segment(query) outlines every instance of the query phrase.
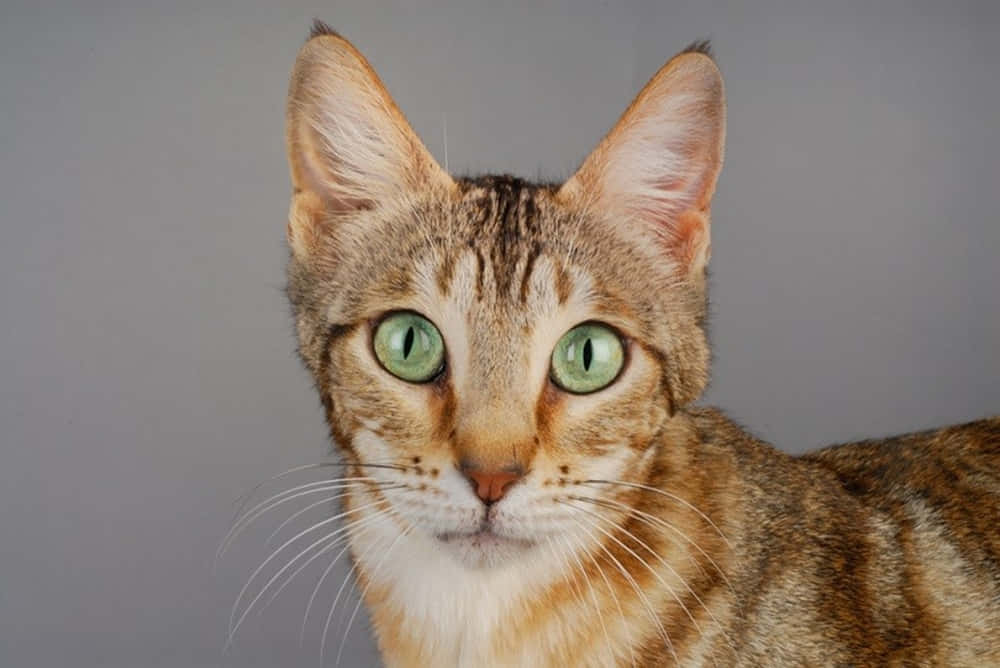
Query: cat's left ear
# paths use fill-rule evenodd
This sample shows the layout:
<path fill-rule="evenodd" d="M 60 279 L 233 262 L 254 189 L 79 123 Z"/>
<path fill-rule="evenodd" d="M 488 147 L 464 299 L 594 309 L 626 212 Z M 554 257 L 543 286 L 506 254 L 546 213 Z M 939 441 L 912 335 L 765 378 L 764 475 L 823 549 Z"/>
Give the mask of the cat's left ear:
<path fill-rule="evenodd" d="M 645 86 L 609 133 L 585 161 L 574 176 L 561 187 L 558 195 L 569 203 L 594 209 L 617 224 L 630 226 L 628 230 L 658 241 L 681 278 L 702 278 L 710 253 L 709 219 L 711 199 L 723 161 L 725 126 L 725 105 L 723 79 L 706 46 L 696 45 L 672 58 Z"/>

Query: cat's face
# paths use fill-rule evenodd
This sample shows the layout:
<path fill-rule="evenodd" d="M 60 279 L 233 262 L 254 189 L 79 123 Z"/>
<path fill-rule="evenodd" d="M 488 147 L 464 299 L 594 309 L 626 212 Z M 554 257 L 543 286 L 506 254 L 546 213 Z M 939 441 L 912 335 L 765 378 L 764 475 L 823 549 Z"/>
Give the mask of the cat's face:
<path fill-rule="evenodd" d="M 709 201 L 721 163 L 723 122 L 721 78 L 711 60 L 701 53 L 684 53 L 662 69 L 574 177 L 561 186 L 537 186 L 507 177 L 455 180 L 444 173 L 421 145 L 364 59 L 343 38 L 323 34 L 305 45 L 297 63 L 290 92 L 288 141 L 295 189 L 288 230 L 291 249 L 289 293 L 294 306 L 301 353 L 317 384 L 336 444 L 371 482 L 368 491 L 405 531 L 422 533 L 470 567 L 505 563 L 554 539 L 581 540 L 595 531 L 567 501 L 580 494 L 607 503 L 590 511 L 613 519 L 625 488 L 593 481 L 636 481 L 647 471 L 656 439 L 675 409 L 699 395 L 707 379 L 708 349 L 703 330 Z"/>

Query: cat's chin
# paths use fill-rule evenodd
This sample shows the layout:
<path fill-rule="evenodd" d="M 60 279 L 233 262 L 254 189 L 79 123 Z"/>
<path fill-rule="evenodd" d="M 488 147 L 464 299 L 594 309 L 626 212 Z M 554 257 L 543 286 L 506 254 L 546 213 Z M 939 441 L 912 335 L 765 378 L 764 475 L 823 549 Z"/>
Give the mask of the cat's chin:
<path fill-rule="evenodd" d="M 436 536 L 449 552 L 465 565 L 472 568 L 491 568 L 508 564 L 528 552 L 534 545 L 531 541 L 504 537 L 486 528 L 472 533 L 444 533 Z"/>

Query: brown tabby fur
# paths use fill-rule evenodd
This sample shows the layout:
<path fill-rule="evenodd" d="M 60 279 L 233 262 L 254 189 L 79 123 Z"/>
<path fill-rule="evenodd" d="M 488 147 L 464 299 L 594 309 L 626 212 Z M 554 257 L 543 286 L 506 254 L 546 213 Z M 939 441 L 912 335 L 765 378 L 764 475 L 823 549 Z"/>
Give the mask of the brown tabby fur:
<path fill-rule="evenodd" d="M 289 222 L 289 284 L 302 358 L 315 379 L 334 439 L 357 482 L 344 505 L 374 524 L 351 532 L 352 553 L 384 662 L 390 666 L 1000 666 L 1000 418 L 923 433 L 836 447 L 792 458 L 751 436 L 716 410 L 691 406 L 707 383 L 709 355 L 705 329 L 710 200 L 722 161 L 725 107 L 721 78 L 704 44 L 680 53 L 657 74 L 575 176 L 562 186 L 533 184 L 506 175 L 454 180 L 440 169 L 410 129 L 367 62 L 348 42 L 320 24 L 298 57 L 288 98 L 288 140 L 294 190 Z M 605 322 L 623 333 L 627 364 L 618 381 L 593 395 L 568 395 L 548 381 L 548 356 L 562 332 L 588 319 Z M 411 385 L 384 372 L 371 353 L 372 332 L 382 314 L 402 309 L 420 312 L 438 326 L 449 350 L 446 371 L 429 384 Z M 465 460 L 484 468 L 518 467 L 527 472 L 502 501 L 486 509 L 457 470 Z M 445 536 L 486 521 L 501 539 L 496 549 L 471 542 L 453 550 Z M 674 153 L 661 164 L 655 147 Z"/>

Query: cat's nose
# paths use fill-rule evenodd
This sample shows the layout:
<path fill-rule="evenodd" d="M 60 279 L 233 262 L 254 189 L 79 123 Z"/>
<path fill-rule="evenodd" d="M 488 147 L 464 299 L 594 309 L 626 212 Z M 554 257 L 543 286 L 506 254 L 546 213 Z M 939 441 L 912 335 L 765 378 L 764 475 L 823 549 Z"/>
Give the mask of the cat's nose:
<path fill-rule="evenodd" d="M 501 499 L 509 488 L 524 475 L 521 467 L 512 467 L 499 470 L 489 470 L 477 468 L 463 463 L 461 467 L 462 472 L 469 480 L 476 494 L 487 506 Z"/>

